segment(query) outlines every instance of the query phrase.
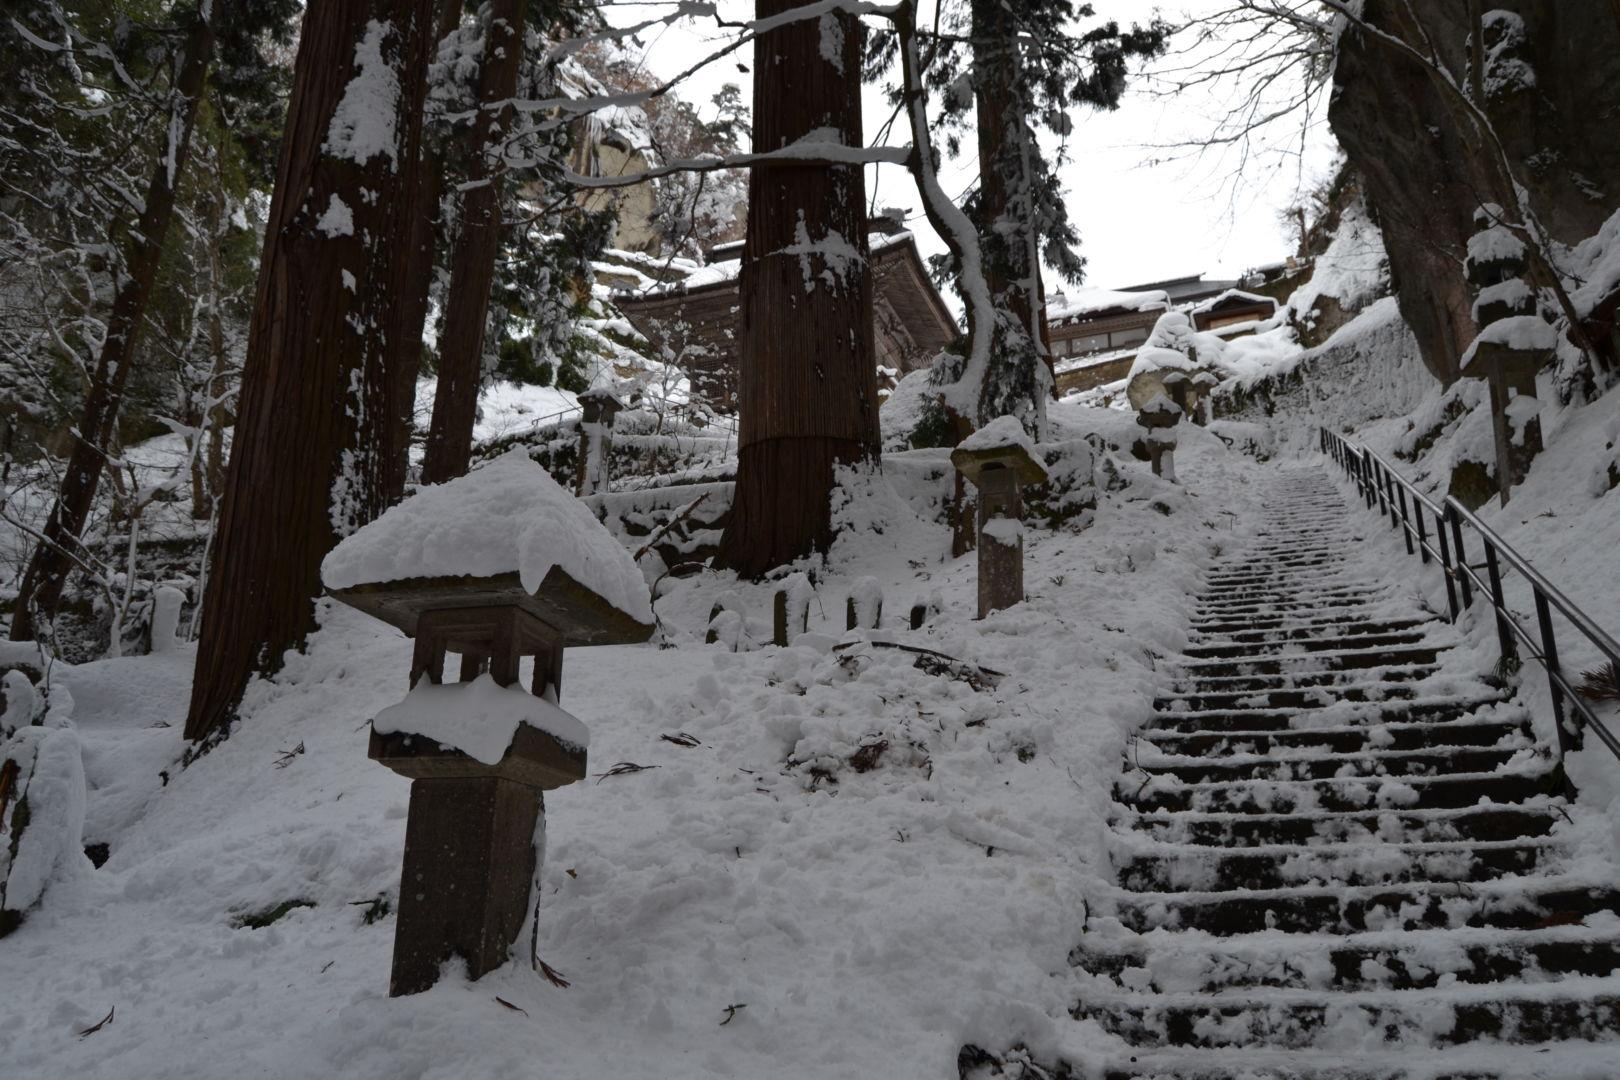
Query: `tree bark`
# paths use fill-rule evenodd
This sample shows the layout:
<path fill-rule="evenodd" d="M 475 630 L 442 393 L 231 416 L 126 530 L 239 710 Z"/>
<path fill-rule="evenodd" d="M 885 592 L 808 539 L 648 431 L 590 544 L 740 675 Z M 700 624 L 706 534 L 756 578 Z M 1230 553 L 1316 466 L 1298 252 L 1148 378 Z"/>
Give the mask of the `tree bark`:
<path fill-rule="evenodd" d="M 198 11 L 189 27 L 174 83 L 169 134 L 153 172 L 138 220 L 124 247 L 127 274 L 117 287 L 101 350 L 86 395 L 74 445 L 64 471 L 58 495 L 20 583 L 9 630 L 11 641 L 34 639 L 36 615 L 48 620 L 56 614 L 108 457 L 107 447 L 114 431 L 142 325 L 173 216 L 177 185 L 186 167 L 199 103 L 214 47 L 213 26 Z"/>
<path fill-rule="evenodd" d="M 504 169 L 502 144 L 511 110 L 502 105 L 514 96 L 522 61 L 526 0 L 494 0 L 479 78 L 479 107 L 472 134 L 468 182 L 451 261 L 451 274 L 433 414 L 423 464 L 423 483 L 441 483 L 466 473 L 469 466 L 479 387 L 482 381 L 485 335 L 494 271 L 503 238 L 502 203 Z"/>
<path fill-rule="evenodd" d="M 390 331 L 393 404 L 390 410 L 396 421 L 389 429 L 393 441 L 387 450 L 388 462 L 387 491 L 390 504 L 402 498 L 409 469 L 410 442 L 415 428 L 415 394 L 424 352 L 424 328 L 433 273 L 445 175 L 444 155 L 439 140 L 423 136 L 411 245 L 401 273 L 406 285 L 395 308 L 396 320 Z M 463 10 L 462 0 L 440 0 L 439 19 L 435 32 L 435 47 L 456 30 Z"/>
<path fill-rule="evenodd" d="M 872 285 L 865 221 L 864 175 L 861 166 L 755 165 L 750 172 L 747 232 L 741 264 L 740 301 L 739 459 L 732 518 L 722 543 L 725 561 L 743 575 L 753 577 L 831 544 L 831 496 L 836 466 L 878 458 L 878 404 L 872 338 Z M 841 12 L 788 24 L 756 38 L 753 71 L 755 151 L 775 150 L 816 132 L 834 131 L 845 146 L 862 146 L 859 22 Z M 763 18 L 794 8 L 798 0 L 756 0 L 756 16 Z"/>
<path fill-rule="evenodd" d="M 1020 76 L 1016 40 L 1008 30 L 999 0 L 972 0 L 975 108 L 980 172 L 979 222 L 986 281 L 995 302 L 997 317 L 977 422 L 982 425 L 1002 415 L 1014 415 L 1036 433 L 1044 425 L 1045 403 L 1055 385 L 1054 360 L 1043 344 L 1046 339 L 1039 245 L 1031 204 L 1034 175 L 1029 155 L 1035 151 L 1035 135 L 1017 104 L 1016 88 Z"/>
<path fill-rule="evenodd" d="M 277 669 L 286 650 L 298 647 L 315 625 L 313 599 L 320 594 L 320 562 L 338 539 L 379 512 L 386 502 L 387 448 L 391 424 L 387 332 L 411 238 L 427 62 L 433 50 L 439 0 L 312 0 L 305 14 L 265 240 L 232 447 L 208 584 L 186 738 L 200 739 L 226 724 L 251 676 Z M 376 101 L 391 86 L 397 89 L 391 117 L 378 115 Z"/>

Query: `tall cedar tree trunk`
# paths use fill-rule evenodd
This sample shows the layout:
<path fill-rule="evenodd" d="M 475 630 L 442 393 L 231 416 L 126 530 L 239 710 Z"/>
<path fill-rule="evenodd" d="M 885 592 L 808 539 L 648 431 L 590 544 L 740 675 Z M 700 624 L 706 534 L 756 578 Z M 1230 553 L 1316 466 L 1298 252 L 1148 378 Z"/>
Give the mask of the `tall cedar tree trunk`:
<path fill-rule="evenodd" d="M 1054 384 L 1040 376 L 1033 359 L 1042 350 L 1048 376 L 1052 376 L 1054 360 L 1044 346 L 1047 339 L 1038 239 L 1030 208 L 1034 177 L 1028 155 L 1036 152 L 1035 135 L 1017 103 L 1016 89 L 1019 72 L 1016 38 L 1008 31 L 1000 0 L 972 0 L 975 108 L 980 168 L 979 219 L 986 280 L 998 313 L 977 421 L 981 425 L 1002 415 L 1017 415 L 1028 429 L 1044 419 L 1044 403 Z"/>
<path fill-rule="evenodd" d="M 207 591 L 186 738 L 199 740 L 226 722 L 253 674 L 273 671 L 314 627 L 314 599 L 320 592 L 320 563 L 337 540 L 385 506 L 391 398 L 386 343 L 393 297 L 406 295 L 409 245 L 420 188 L 416 185 L 426 69 L 433 47 L 439 0 L 313 0 L 306 9 L 261 264 L 232 447 Z M 390 86 L 397 89 L 391 118 L 378 114 Z"/>
<path fill-rule="evenodd" d="M 829 545 L 831 539 L 830 498 L 837 465 L 878 458 L 879 444 L 870 265 L 864 213 L 864 176 L 860 165 L 755 165 L 750 172 L 747 232 L 742 260 L 739 402 L 739 459 L 732 519 L 723 540 L 724 560 L 742 575 L 753 577 Z M 754 54 L 754 148 L 760 152 L 779 149 L 816 131 L 836 131 L 845 146 L 862 146 L 859 22 L 841 12 L 788 24 L 756 38 Z M 758 19 L 796 8 L 800 0 L 755 0 Z"/>
<path fill-rule="evenodd" d="M 494 271 L 502 244 L 503 142 L 511 109 L 502 106 L 515 95 L 523 54 L 525 0 L 494 0 L 479 78 L 479 109 L 471 134 L 468 182 L 452 255 L 451 272 L 433 412 L 422 469 L 423 483 L 441 483 L 466 473 L 470 463 L 472 435 L 482 374 L 485 335 Z"/>
<path fill-rule="evenodd" d="M 10 640 L 32 640 L 35 635 L 35 615 L 54 617 L 101 480 L 143 322 L 174 211 L 176 187 L 186 167 L 199 104 L 214 46 L 213 28 L 199 10 L 188 29 L 173 89 L 175 97 L 168 136 L 157 159 L 137 224 L 125 244 L 125 276 L 116 291 L 101 351 L 86 394 L 75 443 L 63 474 L 60 490 L 19 586 L 10 627 Z"/>
<path fill-rule="evenodd" d="M 415 391 L 423 357 L 425 321 L 435 262 L 436 244 L 445 175 L 441 141 L 423 136 L 417 181 L 419 188 L 407 265 L 403 272 L 408 286 L 393 309 L 396 318 L 389 332 L 391 387 L 395 399 L 390 410 L 396 421 L 388 428 L 393 441 L 388 448 L 387 498 L 390 504 L 402 498 L 409 467 L 410 442 L 415 426 Z M 457 29 L 463 7 L 463 0 L 439 0 L 439 21 L 435 31 L 435 47 Z"/>

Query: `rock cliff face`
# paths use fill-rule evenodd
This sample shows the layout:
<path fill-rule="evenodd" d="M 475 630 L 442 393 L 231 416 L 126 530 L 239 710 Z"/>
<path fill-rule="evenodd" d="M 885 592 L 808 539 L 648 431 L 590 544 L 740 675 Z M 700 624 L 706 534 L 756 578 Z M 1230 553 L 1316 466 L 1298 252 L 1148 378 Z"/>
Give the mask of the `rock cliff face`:
<path fill-rule="evenodd" d="M 1447 385 L 1458 376 L 1458 359 L 1476 334 L 1461 265 L 1474 209 L 1483 202 L 1504 202 L 1492 165 L 1453 100 L 1420 64 L 1362 29 L 1350 27 L 1341 39 L 1329 120 L 1352 165 L 1360 172 L 1385 237 L 1400 310 L 1415 332 L 1426 368 Z M 1600 1 L 1497 0 L 1486 3 L 1484 85 L 1487 107 L 1519 183 L 1527 189 L 1536 212 L 1555 240 L 1569 245 L 1596 232 L 1620 203 L 1620 142 L 1612 134 L 1620 114 L 1620 7 Z M 1399 0 L 1365 0 L 1367 22 L 1427 52 L 1432 45 L 1449 71 L 1468 82 L 1471 29 L 1467 3 L 1409 4 Z"/>

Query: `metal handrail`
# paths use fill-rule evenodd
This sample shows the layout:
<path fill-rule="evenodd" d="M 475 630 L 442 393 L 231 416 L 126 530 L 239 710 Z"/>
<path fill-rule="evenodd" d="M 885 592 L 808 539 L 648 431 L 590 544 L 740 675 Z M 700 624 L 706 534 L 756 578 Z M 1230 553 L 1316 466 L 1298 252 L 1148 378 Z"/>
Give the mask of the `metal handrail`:
<path fill-rule="evenodd" d="M 1340 434 L 1321 428 L 1321 449 L 1339 463 L 1367 503 L 1401 530 L 1409 554 L 1419 554 L 1424 565 L 1435 558 L 1444 572 L 1451 622 L 1471 606 L 1476 590 L 1491 600 L 1503 659 L 1518 660 L 1520 641 L 1546 672 L 1555 716 L 1560 756 L 1579 747 L 1584 725 L 1571 722 L 1570 710 L 1620 759 L 1620 741 L 1565 675 L 1560 664 L 1552 615 L 1554 609 L 1620 671 L 1620 644 L 1585 614 L 1473 512 L 1449 495 L 1441 505 L 1424 495 L 1371 449 L 1354 446 Z M 1502 581 L 1503 566 L 1518 573 L 1531 589 L 1536 609 L 1536 633 L 1524 627 L 1506 605 Z M 1469 564 L 1464 545 L 1464 524 L 1475 532 L 1486 556 L 1482 564 Z M 1432 523 L 1434 540 L 1430 540 L 1429 527 Z"/>

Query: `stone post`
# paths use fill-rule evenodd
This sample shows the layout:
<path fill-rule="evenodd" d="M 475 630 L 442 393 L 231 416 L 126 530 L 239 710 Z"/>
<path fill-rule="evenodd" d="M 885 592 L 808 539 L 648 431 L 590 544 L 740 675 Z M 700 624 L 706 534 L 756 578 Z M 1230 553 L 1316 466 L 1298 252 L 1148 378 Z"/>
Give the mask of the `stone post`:
<path fill-rule="evenodd" d="M 958 472 L 976 487 L 978 500 L 978 616 L 982 619 L 994 611 L 1012 606 L 1024 600 L 1022 486 L 1047 480 L 1046 468 L 1032 453 L 1033 448 L 1014 419 L 1005 416 L 973 434 L 952 452 L 952 462 Z"/>
<path fill-rule="evenodd" d="M 578 398 L 582 412 L 578 458 L 576 466 L 576 493 L 582 496 L 610 490 L 610 470 L 611 434 L 618 414 L 623 409 L 623 403 L 613 391 L 603 386 L 581 393 Z"/>

